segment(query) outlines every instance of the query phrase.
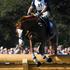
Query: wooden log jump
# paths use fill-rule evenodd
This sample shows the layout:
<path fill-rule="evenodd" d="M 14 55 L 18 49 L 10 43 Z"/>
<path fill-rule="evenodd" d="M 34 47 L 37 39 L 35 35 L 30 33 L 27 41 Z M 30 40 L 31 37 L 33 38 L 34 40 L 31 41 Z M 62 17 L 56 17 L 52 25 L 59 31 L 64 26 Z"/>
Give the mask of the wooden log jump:
<path fill-rule="evenodd" d="M 44 58 L 43 60 L 42 57 L 42 56 L 37 54 L 36 56 L 38 59 L 42 64 L 40 67 L 37 67 L 35 63 L 34 63 L 32 58 L 32 54 L 0 54 L 0 70 L 70 70 L 70 56 L 61 56 L 49 55 L 45 55 L 51 57 L 53 61 L 54 62 L 50 63 L 45 62 Z"/>

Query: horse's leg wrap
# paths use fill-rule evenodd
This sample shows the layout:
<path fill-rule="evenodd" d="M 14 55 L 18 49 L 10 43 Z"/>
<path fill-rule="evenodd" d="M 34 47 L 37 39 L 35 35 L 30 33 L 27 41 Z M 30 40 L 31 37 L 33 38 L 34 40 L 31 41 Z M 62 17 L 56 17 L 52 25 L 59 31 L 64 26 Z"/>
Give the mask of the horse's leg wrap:
<path fill-rule="evenodd" d="M 52 59 L 51 58 L 46 56 L 45 54 L 40 54 L 44 57 L 42 58 L 46 60 L 46 62 L 52 62 Z"/>
<path fill-rule="evenodd" d="M 22 39 L 22 34 L 23 30 L 21 29 L 17 29 L 18 37 L 18 42 L 20 51 L 22 52 L 23 48 L 22 46 L 24 45 L 24 41 Z"/>
<path fill-rule="evenodd" d="M 33 60 L 37 65 L 38 66 L 42 65 L 41 64 L 36 57 L 34 53 L 32 55 Z"/>
<path fill-rule="evenodd" d="M 41 54 L 41 55 L 43 58 L 44 59 L 48 58 L 48 56 L 47 58 L 45 54 Z"/>
<path fill-rule="evenodd" d="M 47 57 L 45 56 L 42 58 L 45 59 Z"/>
<path fill-rule="evenodd" d="M 19 38 L 19 45 L 22 45 L 23 44 L 23 40 Z"/>
<path fill-rule="evenodd" d="M 18 29 L 16 30 L 18 34 L 19 39 L 20 37 L 21 39 L 22 35 L 23 30 L 22 29 Z"/>

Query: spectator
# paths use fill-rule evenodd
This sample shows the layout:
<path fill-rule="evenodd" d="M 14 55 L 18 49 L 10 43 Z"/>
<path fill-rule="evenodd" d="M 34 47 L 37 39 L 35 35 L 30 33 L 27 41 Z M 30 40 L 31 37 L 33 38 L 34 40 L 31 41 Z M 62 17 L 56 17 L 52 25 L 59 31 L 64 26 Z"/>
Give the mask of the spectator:
<path fill-rule="evenodd" d="M 53 47 L 51 45 L 48 50 L 48 54 L 54 54 L 55 51 L 51 48 Z"/>
<path fill-rule="evenodd" d="M 8 53 L 10 54 L 14 54 L 14 52 L 13 48 L 10 48 Z"/>
<path fill-rule="evenodd" d="M 46 55 L 47 53 L 48 55 L 48 47 L 46 45 L 44 49 Z"/>
<path fill-rule="evenodd" d="M 70 47 L 68 47 L 68 53 L 70 56 Z"/>
<path fill-rule="evenodd" d="M 3 54 L 8 54 L 7 48 L 4 48 L 3 50 Z"/>
<path fill-rule="evenodd" d="M 0 49 L 0 54 L 3 54 L 3 46 L 1 46 Z"/>
<path fill-rule="evenodd" d="M 28 54 L 29 53 L 29 49 L 27 48 L 25 48 L 25 54 Z"/>
<path fill-rule="evenodd" d="M 62 46 L 63 45 L 59 45 L 57 48 L 57 54 L 60 55 L 61 54 Z"/>

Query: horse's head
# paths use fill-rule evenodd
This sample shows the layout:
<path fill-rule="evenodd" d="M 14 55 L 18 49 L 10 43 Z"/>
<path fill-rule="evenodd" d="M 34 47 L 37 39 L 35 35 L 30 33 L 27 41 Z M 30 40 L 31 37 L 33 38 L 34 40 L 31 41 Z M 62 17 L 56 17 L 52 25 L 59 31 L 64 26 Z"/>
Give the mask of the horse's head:
<path fill-rule="evenodd" d="M 21 29 L 21 22 L 18 21 L 16 24 L 16 29 Z"/>
<path fill-rule="evenodd" d="M 33 21 L 37 21 L 38 18 L 37 17 L 33 15 L 28 15 L 30 16 L 23 16 L 17 21 L 16 26 L 17 29 L 21 29 L 25 24 L 26 22 L 31 21 L 32 22 Z"/>

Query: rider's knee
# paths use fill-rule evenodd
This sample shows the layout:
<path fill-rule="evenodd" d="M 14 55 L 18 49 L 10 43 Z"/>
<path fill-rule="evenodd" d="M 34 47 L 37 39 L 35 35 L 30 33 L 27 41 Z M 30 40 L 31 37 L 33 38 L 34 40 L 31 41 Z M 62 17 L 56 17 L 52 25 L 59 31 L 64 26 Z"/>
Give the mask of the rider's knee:
<path fill-rule="evenodd" d="M 42 17 L 48 17 L 49 19 L 50 15 L 50 13 L 51 12 L 47 11 L 43 13 Z"/>

